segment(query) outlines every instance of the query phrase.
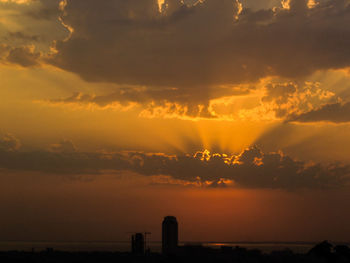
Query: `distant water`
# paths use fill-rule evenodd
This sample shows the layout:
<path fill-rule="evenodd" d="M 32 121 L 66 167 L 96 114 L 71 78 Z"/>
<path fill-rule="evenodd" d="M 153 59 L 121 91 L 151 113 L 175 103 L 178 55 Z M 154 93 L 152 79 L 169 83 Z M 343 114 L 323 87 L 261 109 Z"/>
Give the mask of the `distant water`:
<path fill-rule="evenodd" d="M 126 252 L 130 251 L 130 242 L 27 242 L 13 241 L 11 242 L 0 242 L 0 251 L 11 251 L 15 250 L 20 251 L 31 251 L 33 250 L 37 252 L 45 250 L 48 248 L 52 248 L 56 250 L 73 252 L 82 251 L 82 252 L 97 251 L 114 252 L 112 251 Z M 203 242 L 199 243 L 191 242 L 185 244 L 201 244 L 201 245 L 219 249 L 222 246 L 228 246 L 235 247 L 237 246 L 249 249 L 258 249 L 263 252 L 268 253 L 272 251 L 289 249 L 296 253 L 305 253 L 311 249 L 316 243 L 304 243 L 298 242 L 282 243 L 278 242 L 274 243 L 225 243 Z M 150 242 L 146 245 L 154 252 L 161 252 L 161 242 Z M 180 245 L 184 245 L 184 243 L 180 243 Z"/>

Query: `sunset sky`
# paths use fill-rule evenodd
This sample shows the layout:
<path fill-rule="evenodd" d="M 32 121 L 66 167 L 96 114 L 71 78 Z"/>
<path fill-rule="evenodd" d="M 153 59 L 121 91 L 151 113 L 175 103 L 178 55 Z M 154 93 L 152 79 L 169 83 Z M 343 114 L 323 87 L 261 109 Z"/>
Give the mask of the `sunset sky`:
<path fill-rule="evenodd" d="M 179 222 L 179 238 L 183 241 L 338 241 L 350 241 L 350 0 L 70 0 L 0 0 L 0 241 L 15 240 L 85 241 L 98 240 L 128 240 L 130 231 L 151 231 L 153 240 L 160 240 L 161 222 L 165 215 L 175 215 Z"/>

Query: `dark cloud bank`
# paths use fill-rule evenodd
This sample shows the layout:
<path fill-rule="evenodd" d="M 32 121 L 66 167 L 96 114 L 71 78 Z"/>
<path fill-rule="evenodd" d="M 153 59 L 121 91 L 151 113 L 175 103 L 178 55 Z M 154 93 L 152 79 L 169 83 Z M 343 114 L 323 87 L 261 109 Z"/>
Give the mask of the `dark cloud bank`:
<path fill-rule="evenodd" d="M 96 175 L 108 172 L 112 173 L 116 172 L 131 171 L 145 176 L 162 175 L 187 182 L 210 182 L 211 187 L 226 186 L 224 180 L 233 180 L 236 187 L 251 188 L 265 188 L 293 190 L 307 188 L 339 188 L 347 185 L 350 178 L 350 166 L 338 164 L 323 165 L 319 164 L 310 164 L 293 159 L 280 153 L 264 153 L 256 147 L 252 147 L 243 151 L 241 154 L 229 156 L 216 154 L 210 154 L 206 152 L 199 152 L 194 155 L 170 156 L 163 154 L 149 154 L 141 152 L 93 153 L 78 152 L 72 143 L 66 140 L 54 145 L 47 151 L 35 151 L 27 152 L 19 151 L 19 141 L 11 135 L 0 140 L 0 168 L 22 172 L 37 172 L 51 174 L 56 174 L 73 178 L 78 176 L 82 178 L 86 175 Z"/>
<path fill-rule="evenodd" d="M 60 23 L 61 31 L 66 33 L 65 37 L 53 42 L 57 53 L 48 56 L 27 47 L 0 46 L 0 57 L 4 60 L 26 67 L 37 66 L 44 61 L 66 70 L 77 74 L 87 81 L 115 83 L 116 87 L 107 96 L 73 95 L 68 101 L 82 103 L 95 103 L 102 106 L 115 103 L 126 104 L 132 102 L 163 107 L 170 102 L 187 107 L 185 115 L 196 117 L 213 117 L 208 109 L 209 101 L 219 97 L 246 94 L 247 87 L 240 91 L 237 85 L 245 83 L 253 83 L 266 76 L 277 76 L 292 80 L 302 79 L 318 70 L 345 68 L 350 66 L 350 0 L 319 0 L 314 8 L 308 8 L 308 0 L 290 0 L 290 9 L 282 9 L 279 1 L 262 1 L 258 4 L 252 4 L 252 1 L 224 0 L 206 0 L 193 5 L 196 1 L 166 0 L 160 13 L 157 0 L 112 0 L 108 1 L 88 0 L 38 0 L 40 9 L 22 11 L 23 15 L 39 21 L 53 20 Z M 294 116 L 294 120 L 299 122 L 323 120 L 335 122 L 348 122 L 346 103 L 341 105 L 329 105 L 301 116 Z M 24 32 L 10 32 L 8 37 L 25 40 L 34 45 L 42 38 L 39 34 L 31 36 Z"/>
<path fill-rule="evenodd" d="M 254 11 L 245 8 L 239 15 L 239 20 L 234 20 L 239 9 L 237 0 L 207 0 L 200 4 L 189 7 L 176 0 L 167 1 L 168 8 L 160 15 L 156 0 L 135 1 L 114 0 L 112 1 L 76 0 L 67 3 L 63 20 L 75 30 L 69 41 L 58 42 L 57 46 L 59 53 L 53 62 L 62 67 L 77 73 L 89 81 L 107 81 L 122 84 L 187 87 L 245 82 L 254 80 L 272 74 L 289 77 L 304 76 L 318 69 L 338 68 L 348 66 L 350 61 L 350 30 L 348 26 L 350 19 L 349 1 L 335 0 L 325 2 L 312 9 L 307 8 L 307 0 L 291 0 L 291 10 L 281 9 L 274 12 L 270 9 Z"/>
<path fill-rule="evenodd" d="M 155 101 L 161 99 L 186 103 L 194 100 L 198 103 L 203 103 L 213 96 L 210 91 L 213 86 L 251 82 L 267 76 L 280 76 L 288 78 L 304 77 L 317 70 L 346 67 L 350 65 L 350 10 L 349 1 L 345 0 L 322 1 L 315 8 L 307 8 L 307 0 L 290 0 L 290 10 L 278 8 L 254 10 L 245 8 L 241 11 L 238 0 L 208 0 L 193 6 L 188 6 L 177 0 L 167 0 L 163 14 L 159 12 L 156 0 L 115 0 L 111 1 L 79 0 L 71 1 L 67 0 L 63 21 L 74 29 L 72 36 L 68 41 L 57 41 L 58 54 L 50 62 L 62 68 L 77 73 L 86 80 L 97 82 L 109 82 L 126 85 L 144 85 L 149 89 L 162 87 L 162 97 L 154 96 Z M 176 88 L 176 92 L 168 87 Z"/>
<path fill-rule="evenodd" d="M 292 118 L 291 117 L 290 121 L 303 122 L 321 122 L 319 121 L 338 123 L 343 123 L 350 122 L 350 102 L 346 103 L 342 103 L 338 103 L 326 104 L 319 108 L 311 111 Z"/>

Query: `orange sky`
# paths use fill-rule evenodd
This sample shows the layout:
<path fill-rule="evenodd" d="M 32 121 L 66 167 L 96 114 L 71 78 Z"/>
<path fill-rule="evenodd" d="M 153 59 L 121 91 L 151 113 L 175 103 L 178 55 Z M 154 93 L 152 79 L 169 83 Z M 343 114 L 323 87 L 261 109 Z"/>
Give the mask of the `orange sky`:
<path fill-rule="evenodd" d="M 0 220 L 2 228 L 1 233 L 4 240 L 48 240 L 81 241 L 98 240 L 113 241 L 128 240 L 128 232 L 148 230 L 152 232 L 152 240 L 156 241 L 160 240 L 161 221 L 164 215 L 175 214 L 179 221 L 180 241 L 297 241 L 311 241 L 327 239 L 335 241 L 347 241 L 349 228 L 347 223 L 350 217 L 347 207 L 350 200 L 349 192 L 345 190 L 339 191 L 316 191 L 287 192 L 276 190 L 206 189 L 185 188 L 177 186 L 156 185 L 148 186 L 149 180 L 135 177 L 130 178 L 110 176 L 103 176 L 92 181 L 62 181 L 59 177 L 45 178 L 47 175 L 26 174 L 26 178 L 13 174 L 3 176 L 1 187 L 1 196 L 0 209 L 5 212 Z"/>
<path fill-rule="evenodd" d="M 180 240 L 317 241 L 322 239 L 347 240 L 350 233 L 348 223 L 350 215 L 346 208 L 349 204 L 350 148 L 350 67 L 348 22 L 350 18 L 350 2 L 334 0 L 219 0 L 171 0 L 159 1 L 115 0 L 104 2 L 93 0 L 44 0 L 26 1 L 0 0 L 0 210 L 5 212 L 0 219 L 0 240 L 127 240 L 125 232 L 151 230 L 156 241 L 160 236 L 160 222 L 163 216 L 173 213 L 180 220 Z"/>

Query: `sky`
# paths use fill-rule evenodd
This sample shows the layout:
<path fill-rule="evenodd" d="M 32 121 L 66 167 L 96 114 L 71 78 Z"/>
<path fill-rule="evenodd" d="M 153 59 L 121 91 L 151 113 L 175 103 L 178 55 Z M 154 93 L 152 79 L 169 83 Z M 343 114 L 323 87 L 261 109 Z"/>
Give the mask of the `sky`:
<path fill-rule="evenodd" d="M 128 240 L 131 232 L 150 231 L 152 240 L 160 240 L 162 218 L 168 215 L 177 216 L 179 223 L 179 239 L 186 241 L 350 241 L 350 182 L 350 0 L 109 0 L 0 0 L 0 211 L 0 241 L 17 240 L 81 241 L 104 240 Z"/>

